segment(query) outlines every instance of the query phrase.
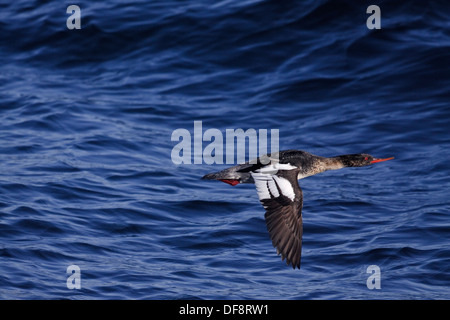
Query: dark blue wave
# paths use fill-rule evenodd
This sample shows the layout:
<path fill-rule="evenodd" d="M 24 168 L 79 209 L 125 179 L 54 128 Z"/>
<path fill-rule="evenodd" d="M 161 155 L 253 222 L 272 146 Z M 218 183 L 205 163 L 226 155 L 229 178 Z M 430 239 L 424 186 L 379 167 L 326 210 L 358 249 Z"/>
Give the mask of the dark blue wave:
<path fill-rule="evenodd" d="M 352 1 L 140 1 L 76 2 L 81 9 L 81 30 L 67 30 L 67 2 L 22 0 L 0 4 L 0 265 L 0 299 L 448 299 L 450 255 L 448 244 L 450 203 L 448 197 L 450 165 L 449 106 L 450 68 L 450 6 L 444 1 L 381 1 L 356 3 Z M 378 157 L 396 156 L 394 160 L 368 168 L 351 168 L 328 172 L 299 181 L 304 193 L 304 227 L 302 269 L 292 271 L 276 254 L 265 228 L 264 212 L 252 185 L 232 186 L 200 180 L 204 174 L 222 169 L 227 165 L 187 164 L 175 165 L 171 160 L 173 130 L 183 127 L 193 135 L 194 121 L 202 121 L 203 132 L 209 129 L 279 129 L 281 149 L 302 149 L 321 156 L 366 152 Z M 66 287 L 67 267 L 74 264 L 81 268 L 82 288 L 70 290 Z M 381 30 L 368 30 L 366 8 L 374 3 L 381 8 Z M 381 289 L 367 289 L 369 265 L 379 265 L 381 272 Z"/>

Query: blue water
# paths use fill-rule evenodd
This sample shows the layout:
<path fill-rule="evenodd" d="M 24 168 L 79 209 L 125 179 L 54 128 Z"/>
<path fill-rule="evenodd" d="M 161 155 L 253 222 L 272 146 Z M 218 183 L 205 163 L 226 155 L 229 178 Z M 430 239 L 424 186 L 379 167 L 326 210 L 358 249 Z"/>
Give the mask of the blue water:
<path fill-rule="evenodd" d="M 450 299 L 450 92 L 450 6 L 447 1 L 199 1 L 40 1 L 21 0 L 0 3 L 0 299 Z M 193 134 L 194 121 L 202 121 L 203 129 L 279 129 L 279 149 L 298 149 L 324 156 L 365 152 L 377 157 L 393 156 L 397 159 L 368 167 L 326 172 L 300 181 L 304 196 L 304 228 L 302 264 L 300 271 L 286 266 L 272 246 L 264 221 L 264 212 L 253 185 L 230 186 L 224 183 L 199 180 L 204 174 L 223 169 L 228 165 L 172 164 L 172 131 L 182 127 Z M 381 8 L 381 30 L 368 30 L 366 8 L 373 3 Z M 67 30 L 67 6 L 77 4 L 81 9 L 81 29 Z M 66 268 L 71 265 L 80 266 L 81 289 L 68 289 Z M 380 267 L 380 289 L 369 289 L 366 284 L 370 264 Z"/>

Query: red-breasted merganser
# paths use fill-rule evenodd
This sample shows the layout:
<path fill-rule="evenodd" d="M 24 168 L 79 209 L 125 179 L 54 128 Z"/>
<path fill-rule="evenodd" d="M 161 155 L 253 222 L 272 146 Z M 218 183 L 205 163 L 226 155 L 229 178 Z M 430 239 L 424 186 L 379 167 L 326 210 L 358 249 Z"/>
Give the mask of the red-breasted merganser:
<path fill-rule="evenodd" d="M 285 150 L 273 155 L 262 156 L 256 160 L 225 169 L 219 172 L 207 174 L 201 179 L 214 180 L 219 180 L 234 186 L 241 183 L 254 183 L 261 203 L 265 209 L 265 222 L 273 244 L 277 250 L 277 254 L 281 254 L 282 260 L 286 259 L 287 265 L 291 264 L 293 268 L 300 267 L 303 227 L 302 222 L 302 212 L 303 200 L 302 191 L 297 180 L 329 170 L 340 169 L 346 167 L 361 167 L 384 161 L 394 159 L 393 157 L 381 159 L 364 153 L 344 155 L 329 158 L 314 155 L 304 151 L 296 150 Z"/>

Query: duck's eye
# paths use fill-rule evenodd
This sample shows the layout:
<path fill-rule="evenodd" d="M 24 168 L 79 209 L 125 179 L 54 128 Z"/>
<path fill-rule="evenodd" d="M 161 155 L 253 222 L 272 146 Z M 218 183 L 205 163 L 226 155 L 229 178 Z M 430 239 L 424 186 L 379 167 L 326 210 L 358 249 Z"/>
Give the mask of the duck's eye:
<path fill-rule="evenodd" d="M 368 157 L 365 157 L 364 160 L 367 161 L 368 159 Z"/>

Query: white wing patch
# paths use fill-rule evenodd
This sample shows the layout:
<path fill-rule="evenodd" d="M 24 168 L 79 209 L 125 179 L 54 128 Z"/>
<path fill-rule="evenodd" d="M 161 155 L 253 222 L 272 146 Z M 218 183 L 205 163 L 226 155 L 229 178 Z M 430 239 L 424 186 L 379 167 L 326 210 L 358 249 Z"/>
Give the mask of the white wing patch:
<path fill-rule="evenodd" d="M 265 184 L 268 185 L 270 192 L 274 197 L 279 197 L 280 195 L 278 191 L 278 189 L 273 179 L 271 179 Z M 272 176 L 272 178 L 274 177 L 276 176 Z"/>
<path fill-rule="evenodd" d="M 292 165 L 288 163 L 289 164 L 285 164 L 275 163 L 275 167 L 279 170 L 288 170 L 297 169 L 297 167 L 293 166 Z"/>
<path fill-rule="evenodd" d="M 273 161 L 271 163 L 257 170 L 254 171 L 257 173 L 261 173 L 273 175 L 277 173 L 279 169 L 280 170 L 288 170 L 297 169 L 297 167 L 293 166 L 290 164 L 281 164 L 277 162 Z"/>
<path fill-rule="evenodd" d="M 255 182 L 256 189 L 260 200 L 266 199 L 270 199 L 271 198 L 269 190 L 268 185 L 270 182 L 274 184 L 271 174 L 259 173 L 255 173 L 251 172 L 251 174 Z"/>
<path fill-rule="evenodd" d="M 274 175 L 280 170 L 291 170 L 297 168 L 289 164 L 283 164 L 275 163 L 261 168 L 251 173 L 254 180 L 258 195 L 260 200 L 269 199 L 271 198 L 271 194 L 275 198 L 280 196 L 279 189 L 283 195 L 294 201 L 295 195 L 293 187 L 287 179 Z"/>
<path fill-rule="evenodd" d="M 273 177 L 281 190 L 281 191 L 283 194 L 285 196 L 291 199 L 291 201 L 294 201 L 295 197 L 295 195 L 293 187 L 289 181 L 287 179 L 274 175 L 271 177 Z"/>

